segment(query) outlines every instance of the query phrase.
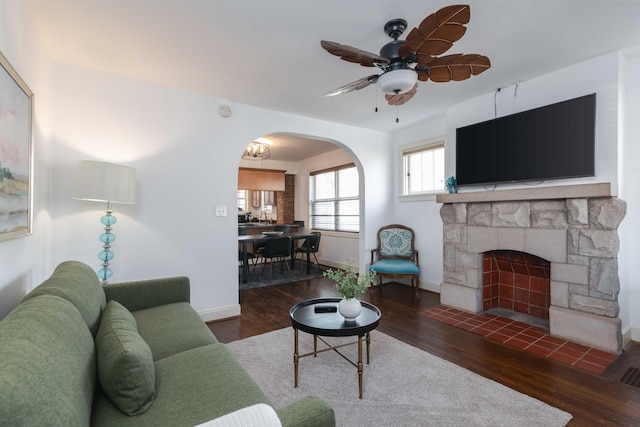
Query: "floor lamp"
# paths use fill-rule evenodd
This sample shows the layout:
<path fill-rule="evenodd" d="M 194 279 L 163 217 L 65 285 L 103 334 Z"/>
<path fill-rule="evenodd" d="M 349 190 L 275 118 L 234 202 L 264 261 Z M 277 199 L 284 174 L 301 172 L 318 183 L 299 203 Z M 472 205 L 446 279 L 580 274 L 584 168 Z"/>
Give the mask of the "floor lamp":
<path fill-rule="evenodd" d="M 104 285 L 113 274 L 113 270 L 109 268 L 110 261 L 114 258 L 114 254 L 111 250 L 111 243 L 115 240 L 115 236 L 112 232 L 112 227 L 117 221 L 116 217 L 112 215 L 112 203 L 135 204 L 135 168 L 115 164 L 96 161 L 80 161 L 74 194 L 73 198 L 79 200 L 105 202 L 107 203 L 106 215 L 102 216 L 100 220 L 105 227 L 99 238 L 103 245 L 103 249 L 97 256 L 102 262 L 102 268 L 96 272 Z"/>

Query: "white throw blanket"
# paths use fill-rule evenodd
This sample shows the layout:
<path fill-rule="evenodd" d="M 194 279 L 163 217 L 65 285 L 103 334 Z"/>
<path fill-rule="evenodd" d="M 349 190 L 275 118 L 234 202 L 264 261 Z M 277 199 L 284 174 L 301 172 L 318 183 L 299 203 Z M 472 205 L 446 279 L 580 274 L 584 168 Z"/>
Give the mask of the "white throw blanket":
<path fill-rule="evenodd" d="M 239 410 L 196 426 L 197 427 L 282 427 L 281 423 L 276 413 L 273 408 L 265 404 L 257 404 Z"/>

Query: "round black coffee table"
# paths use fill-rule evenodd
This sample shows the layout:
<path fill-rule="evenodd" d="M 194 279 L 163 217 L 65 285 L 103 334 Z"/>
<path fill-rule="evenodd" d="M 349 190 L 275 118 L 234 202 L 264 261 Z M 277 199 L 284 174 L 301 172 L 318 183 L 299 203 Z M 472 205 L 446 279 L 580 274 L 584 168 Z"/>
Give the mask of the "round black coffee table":
<path fill-rule="evenodd" d="M 357 368 L 359 384 L 359 397 L 362 398 L 362 377 L 363 373 L 362 352 L 362 342 L 364 336 L 366 341 L 367 363 L 369 365 L 370 347 L 370 332 L 378 326 L 381 316 L 380 310 L 372 304 L 362 301 L 362 313 L 353 321 L 347 321 L 336 311 L 341 298 L 318 298 L 303 301 L 293 306 L 290 311 L 290 316 L 294 332 L 294 386 L 298 388 L 298 366 L 300 358 L 311 355 L 315 356 L 319 353 L 331 350 L 335 351 Z M 302 355 L 298 354 L 298 330 L 314 335 L 314 351 Z M 318 337 L 330 337 L 357 336 L 359 340 L 349 343 L 334 347 L 321 338 L 319 339 L 329 347 L 318 351 L 317 346 Z M 358 343 L 358 359 L 356 364 L 339 352 L 337 348 Z"/>

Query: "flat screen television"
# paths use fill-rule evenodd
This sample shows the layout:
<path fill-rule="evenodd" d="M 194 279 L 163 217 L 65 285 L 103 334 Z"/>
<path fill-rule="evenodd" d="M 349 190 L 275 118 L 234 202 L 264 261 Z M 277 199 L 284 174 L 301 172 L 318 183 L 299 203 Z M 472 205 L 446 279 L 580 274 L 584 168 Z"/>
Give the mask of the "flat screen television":
<path fill-rule="evenodd" d="M 590 94 L 585 96 L 467 126 L 456 129 L 456 179 L 458 186 L 463 186 L 585 177 L 595 176 L 595 130 L 596 94 Z"/>

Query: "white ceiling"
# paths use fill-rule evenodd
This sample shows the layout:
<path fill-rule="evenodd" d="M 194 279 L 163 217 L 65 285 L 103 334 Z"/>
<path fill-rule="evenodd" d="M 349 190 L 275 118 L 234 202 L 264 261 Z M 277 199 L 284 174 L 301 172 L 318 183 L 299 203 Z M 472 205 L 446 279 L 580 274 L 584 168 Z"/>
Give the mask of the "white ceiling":
<path fill-rule="evenodd" d="M 393 132 L 415 123 L 443 115 L 448 106 L 573 64 L 611 51 L 622 50 L 629 56 L 640 54 L 640 1 L 516 0 L 470 0 L 471 18 L 466 34 L 447 53 L 479 53 L 490 57 L 492 68 L 463 82 L 437 83 L 420 81 L 417 96 L 399 108 L 388 106 L 375 84 L 359 91 L 328 98 L 323 94 L 347 83 L 377 73 L 376 69 L 345 62 L 323 50 L 319 45 L 322 38 L 376 53 L 390 39 L 383 31 L 384 23 L 393 18 L 405 18 L 412 29 L 425 17 L 453 1 L 379 0 L 107 0 L 26 0 L 53 59 L 77 66 L 170 86 L 264 108 L 382 131 Z"/>

